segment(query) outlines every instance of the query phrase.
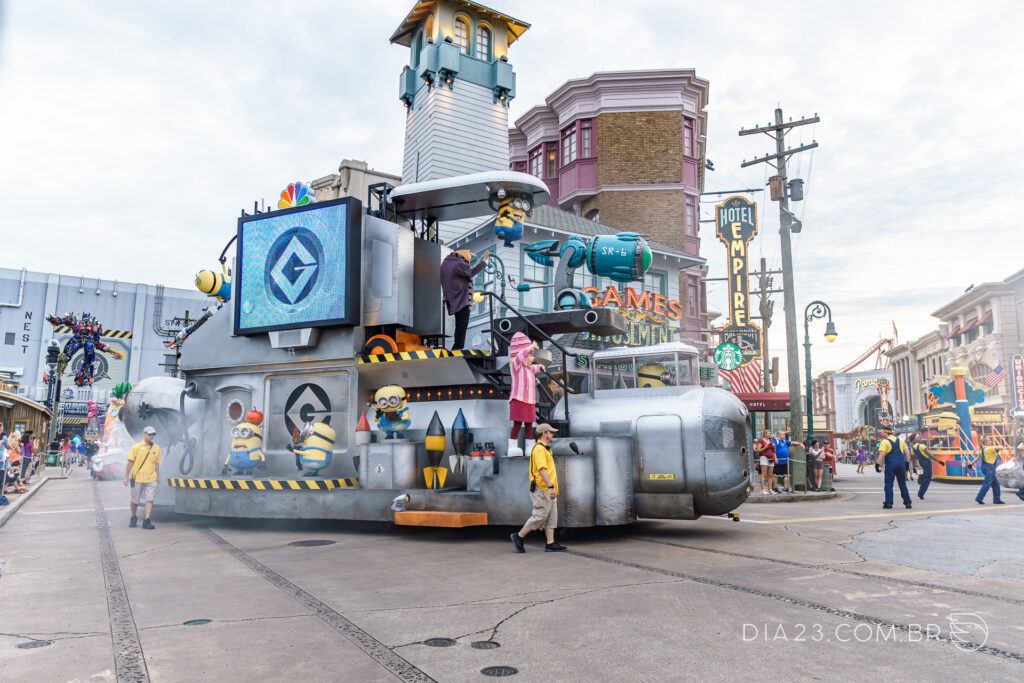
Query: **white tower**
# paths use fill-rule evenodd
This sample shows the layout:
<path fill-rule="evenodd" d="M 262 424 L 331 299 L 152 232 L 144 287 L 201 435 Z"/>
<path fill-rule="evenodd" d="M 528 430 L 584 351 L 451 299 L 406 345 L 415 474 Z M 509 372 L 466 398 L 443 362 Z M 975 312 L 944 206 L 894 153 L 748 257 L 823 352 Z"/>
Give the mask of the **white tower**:
<path fill-rule="evenodd" d="M 402 177 L 405 184 L 484 171 L 507 170 L 509 166 L 508 123 L 508 103 L 515 95 L 515 75 L 507 58 L 508 47 L 529 28 L 528 24 L 474 2 L 449 0 L 418 1 L 389 40 L 410 48 L 410 61 L 400 75 L 399 99 L 408 107 Z M 460 221 L 441 225 L 441 240 L 447 242 L 478 221 Z"/>

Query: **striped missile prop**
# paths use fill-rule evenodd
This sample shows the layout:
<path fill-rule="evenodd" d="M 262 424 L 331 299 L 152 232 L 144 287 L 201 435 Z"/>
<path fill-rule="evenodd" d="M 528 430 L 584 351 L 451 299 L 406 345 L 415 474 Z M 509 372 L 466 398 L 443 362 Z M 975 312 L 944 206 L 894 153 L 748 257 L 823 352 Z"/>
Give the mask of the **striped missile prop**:
<path fill-rule="evenodd" d="M 357 446 L 367 445 L 371 442 L 372 434 L 369 423 L 366 417 L 365 411 L 361 411 L 360 418 L 357 424 L 355 432 L 355 438 Z M 356 472 L 358 473 L 360 464 L 361 452 L 357 447 L 357 452 L 352 457 L 353 462 Z"/>
<path fill-rule="evenodd" d="M 448 470 L 440 465 L 446 449 L 446 434 L 438 413 L 435 411 L 426 431 L 425 442 L 425 448 L 430 466 L 423 469 L 427 488 L 443 488 L 444 483 Z"/>
<path fill-rule="evenodd" d="M 461 407 L 452 425 L 452 430 L 451 434 L 454 453 L 449 456 L 452 473 L 465 471 L 465 460 L 468 456 L 469 439 L 470 439 L 468 426 L 462 410 Z"/>

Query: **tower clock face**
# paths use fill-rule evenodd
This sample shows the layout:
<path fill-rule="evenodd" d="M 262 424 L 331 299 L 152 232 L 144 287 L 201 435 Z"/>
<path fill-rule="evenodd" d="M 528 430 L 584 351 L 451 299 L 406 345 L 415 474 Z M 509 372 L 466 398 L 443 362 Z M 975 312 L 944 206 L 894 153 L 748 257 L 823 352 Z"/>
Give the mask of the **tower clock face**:
<path fill-rule="evenodd" d="M 730 342 L 720 344 L 715 350 L 714 358 L 717 365 L 724 370 L 732 370 L 737 368 L 743 363 L 743 354 L 738 345 Z"/>

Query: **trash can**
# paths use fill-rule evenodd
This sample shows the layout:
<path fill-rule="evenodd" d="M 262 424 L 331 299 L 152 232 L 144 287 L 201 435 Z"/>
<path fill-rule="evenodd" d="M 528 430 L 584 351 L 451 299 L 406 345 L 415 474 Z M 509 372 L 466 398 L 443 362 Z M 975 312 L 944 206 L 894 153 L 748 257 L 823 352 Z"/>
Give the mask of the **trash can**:
<path fill-rule="evenodd" d="M 806 452 L 803 446 L 797 443 L 792 443 L 789 448 L 789 471 L 792 491 L 804 491 L 808 490 L 807 481 L 808 476 L 806 458 Z"/>

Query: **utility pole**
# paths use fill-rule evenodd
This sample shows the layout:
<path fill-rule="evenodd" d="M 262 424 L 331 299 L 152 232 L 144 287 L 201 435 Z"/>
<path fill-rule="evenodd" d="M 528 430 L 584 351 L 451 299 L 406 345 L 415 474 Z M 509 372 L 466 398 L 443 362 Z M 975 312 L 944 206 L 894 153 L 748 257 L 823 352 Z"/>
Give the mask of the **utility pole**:
<path fill-rule="evenodd" d="M 760 263 L 759 283 L 760 293 L 759 312 L 763 323 L 762 348 L 763 392 L 771 392 L 770 374 L 771 374 L 768 336 L 774 305 L 769 296 L 769 290 L 771 286 L 771 280 L 768 274 L 766 259 L 762 257 Z"/>
<path fill-rule="evenodd" d="M 794 127 L 816 123 L 820 120 L 819 116 L 784 123 L 782 109 L 778 107 L 775 111 L 775 124 L 764 128 L 740 129 L 739 136 L 763 133 L 776 140 L 776 154 L 741 162 L 741 168 L 760 163 L 767 163 L 777 169 L 778 173 L 772 184 L 772 199 L 779 201 L 785 320 L 787 340 L 787 363 L 790 404 L 790 429 L 793 441 L 802 442 L 803 434 L 800 395 L 799 343 L 797 328 L 791 233 L 800 231 L 802 225 L 789 210 L 788 203 L 789 183 L 786 170 L 786 160 L 790 155 L 818 147 L 816 142 L 793 149 L 785 148 L 785 134 Z M 802 198 L 802 182 L 800 189 Z"/>

